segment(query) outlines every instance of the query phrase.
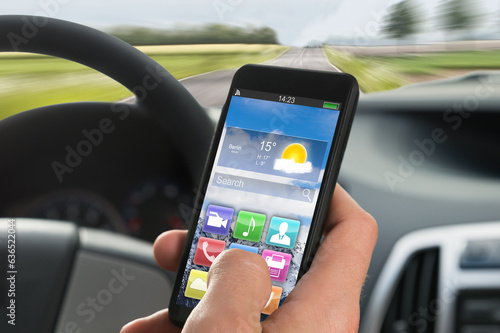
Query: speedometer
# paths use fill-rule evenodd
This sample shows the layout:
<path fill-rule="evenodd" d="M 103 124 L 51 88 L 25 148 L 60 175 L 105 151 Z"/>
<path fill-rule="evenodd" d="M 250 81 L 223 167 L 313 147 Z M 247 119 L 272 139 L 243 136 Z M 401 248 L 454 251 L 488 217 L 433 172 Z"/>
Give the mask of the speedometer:
<path fill-rule="evenodd" d="M 78 189 L 66 190 L 54 192 L 47 195 L 38 200 L 32 207 L 30 211 L 29 216 L 36 218 L 56 220 L 70 221 L 82 226 L 102 229 L 106 229 L 123 233 L 126 232 L 122 219 L 117 211 L 107 200 L 96 194 L 91 192 Z"/>

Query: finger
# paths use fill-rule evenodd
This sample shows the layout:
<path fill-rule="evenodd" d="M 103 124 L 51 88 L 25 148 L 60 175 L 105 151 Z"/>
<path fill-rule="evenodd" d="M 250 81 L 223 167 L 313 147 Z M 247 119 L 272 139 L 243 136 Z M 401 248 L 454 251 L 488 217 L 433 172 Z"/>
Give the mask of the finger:
<path fill-rule="evenodd" d="M 356 203 L 342 187 L 337 186 L 326 224 L 326 234 L 316 254 L 307 278 L 303 283 L 312 284 L 329 284 L 334 288 L 325 288 L 326 292 L 330 291 L 334 296 L 339 292 L 339 287 L 349 287 L 340 293 L 344 294 L 347 291 L 357 292 L 361 290 L 377 238 L 377 226 L 375 220 Z"/>
<path fill-rule="evenodd" d="M 168 308 L 157 312 L 153 315 L 135 320 L 124 326 L 120 332 L 121 333 L 142 333 L 146 332 L 151 333 L 160 333 L 181 332 L 181 329 L 177 327 L 170 321 L 168 313 Z"/>
<path fill-rule="evenodd" d="M 270 316 L 266 325 L 275 326 L 279 323 L 283 327 L 283 314 L 290 315 L 299 315 L 302 311 L 302 316 L 309 319 L 302 322 L 305 327 L 314 328 L 315 332 L 330 326 L 330 331 L 356 331 L 359 323 L 359 299 L 377 237 L 377 228 L 375 220 L 358 205 L 341 187 L 337 185 L 326 224 L 326 234 L 315 256 L 310 269 L 302 278 L 281 307 Z M 294 327 L 285 327 L 291 329 Z"/>
<path fill-rule="evenodd" d="M 187 234 L 187 230 L 172 230 L 163 233 L 157 238 L 154 244 L 154 256 L 156 261 L 159 266 L 166 270 L 171 271 L 175 271 L 177 270 L 184 246 Z"/>
<path fill-rule="evenodd" d="M 334 193 L 328 215 L 325 225 L 324 232 L 325 236 L 333 228 L 338 224 L 344 222 L 353 218 L 358 218 L 362 219 L 367 218 L 370 220 L 373 220 L 372 226 L 376 228 L 376 224 L 372 217 L 362 208 L 361 208 L 358 203 L 337 183 Z"/>
<path fill-rule="evenodd" d="M 208 287 L 207 292 L 188 318 L 184 330 L 188 332 L 247 332 L 260 331 L 260 315 L 268 300 L 271 292 L 271 282 L 267 265 L 263 258 L 256 254 L 237 249 L 221 252 L 211 267 L 208 276 Z"/>

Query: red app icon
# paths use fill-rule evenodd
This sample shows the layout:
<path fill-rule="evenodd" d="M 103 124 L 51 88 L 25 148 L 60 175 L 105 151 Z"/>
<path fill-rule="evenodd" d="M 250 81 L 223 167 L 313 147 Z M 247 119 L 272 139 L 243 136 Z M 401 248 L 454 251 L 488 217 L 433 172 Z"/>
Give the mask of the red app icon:
<path fill-rule="evenodd" d="M 224 250 L 225 246 L 225 242 L 223 241 L 204 237 L 200 237 L 196 250 L 195 255 L 193 260 L 194 264 L 199 265 L 210 267 L 218 255 Z"/>

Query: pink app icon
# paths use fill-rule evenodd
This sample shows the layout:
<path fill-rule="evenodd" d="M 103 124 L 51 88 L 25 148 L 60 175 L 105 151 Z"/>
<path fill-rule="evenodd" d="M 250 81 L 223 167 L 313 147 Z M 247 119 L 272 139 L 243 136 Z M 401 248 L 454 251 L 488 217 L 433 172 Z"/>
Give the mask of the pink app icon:
<path fill-rule="evenodd" d="M 269 268 L 270 276 L 272 280 L 280 282 L 284 282 L 286 279 L 290 264 L 291 258 L 292 256 L 289 254 L 268 250 L 263 250 L 262 256 L 265 260 Z"/>

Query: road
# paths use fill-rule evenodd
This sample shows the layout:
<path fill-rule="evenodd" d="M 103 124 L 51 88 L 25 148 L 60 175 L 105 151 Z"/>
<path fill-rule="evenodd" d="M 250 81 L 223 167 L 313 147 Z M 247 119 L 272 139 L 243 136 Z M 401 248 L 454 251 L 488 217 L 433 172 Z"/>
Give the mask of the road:
<path fill-rule="evenodd" d="M 228 93 L 231 81 L 236 69 L 220 70 L 194 76 L 179 80 L 198 101 L 202 105 L 206 107 L 223 106 Z M 288 50 L 278 57 L 264 63 L 270 65 L 319 70 L 340 72 L 337 68 L 330 64 L 321 48 L 293 48 Z"/>

